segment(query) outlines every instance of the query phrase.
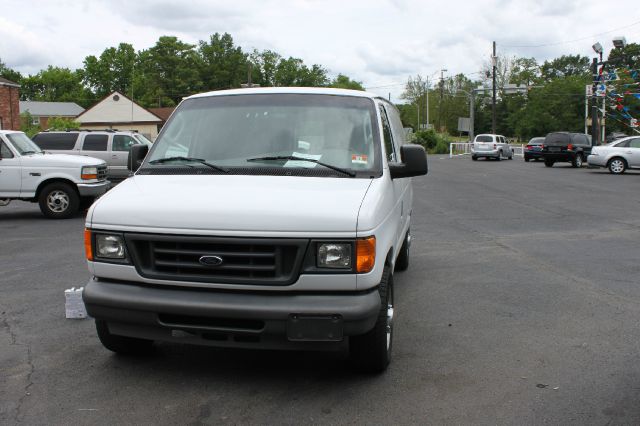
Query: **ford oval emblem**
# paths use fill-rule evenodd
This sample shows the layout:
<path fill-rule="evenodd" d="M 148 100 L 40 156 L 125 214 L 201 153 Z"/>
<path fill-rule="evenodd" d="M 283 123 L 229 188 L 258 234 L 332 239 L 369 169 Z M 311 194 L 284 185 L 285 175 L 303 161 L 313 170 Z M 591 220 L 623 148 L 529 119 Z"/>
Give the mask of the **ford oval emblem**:
<path fill-rule="evenodd" d="M 219 266 L 223 263 L 223 258 L 222 258 L 218 256 L 201 256 L 199 259 L 199 263 L 203 265 L 208 266 L 214 267 Z"/>

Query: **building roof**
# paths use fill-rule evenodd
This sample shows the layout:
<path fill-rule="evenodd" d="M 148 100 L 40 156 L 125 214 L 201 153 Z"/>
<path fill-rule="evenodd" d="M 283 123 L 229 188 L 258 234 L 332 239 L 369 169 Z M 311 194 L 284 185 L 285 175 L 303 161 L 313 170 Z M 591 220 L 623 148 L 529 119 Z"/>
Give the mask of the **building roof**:
<path fill-rule="evenodd" d="M 94 123 L 105 124 L 144 123 L 161 123 L 163 120 L 159 117 L 145 108 L 136 103 L 117 91 L 110 94 L 100 101 L 76 117 L 76 121 L 80 122 L 83 125 L 89 125 Z"/>
<path fill-rule="evenodd" d="M 175 107 L 162 107 L 158 108 L 149 108 L 148 110 L 166 122 L 175 109 Z"/>
<path fill-rule="evenodd" d="M 84 108 L 73 102 L 52 102 L 30 101 L 20 101 L 19 104 L 20 113 L 28 111 L 33 116 L 39 116 L 49 117 L 60 116 L 75 117 L 83 112 Z"/>
<path fill-rule="evenodd" d="M 15 87 L 20 87 L 20 85 L 14 82 L 9 80 L 2 77 L 0 77 L 0 85 L 3 85 Z"/>

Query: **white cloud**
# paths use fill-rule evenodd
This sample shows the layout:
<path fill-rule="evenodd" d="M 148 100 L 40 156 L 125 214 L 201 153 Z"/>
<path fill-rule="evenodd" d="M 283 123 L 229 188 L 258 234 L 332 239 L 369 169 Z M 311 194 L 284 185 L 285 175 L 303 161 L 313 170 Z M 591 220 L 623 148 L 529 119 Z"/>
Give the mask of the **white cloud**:
<path fill-rule="evenodd" d="M 8 65 L 26 73 L 33 73 L 49 65 L 80 67 L 86 55 L 98 55 L 106 48 L 122 42 L 132 43 L 138 51 L 150 47 L 163 35 L 174 35 L 189 43 L 208 39 L 211 34 L 228 32 L 245 51 L 271 49 L 285 56 L 299 57 L 309 64 L 319 63 L 334 74 L 344 73 L 368 86 L 391 86 L 380 89 L 396 98 L 402 92 L 402 83 L 411 75 L 430 75 L 442 68 L 449 69 L 448 74 L 466 73 L 473 76 L 491 55 L 491 42 L 496 39 L 499 53 L 537 58 L 539 62 L 564 54 L 592 55 L 591 46 L 598 37 L 606 49 L 614 33 L 592 38 L 588 35 L 626 26 L 640 19 L 631 15 L 637 10 L 636 1 L 619 0 L 614 8 L 605 8 L 601 3 L 583 0 L 467 0 L 448 3 L 416 0 L 207 0 L 180 2 L 165 0 L 52 0 L 28 4 L 22 0 L 4 0 L 3 10 L 12 10 L 0 19 L 0 57 Z M 621 31 L 629 41 L 636 41 L 640 33 L 640 24 Z M 585 38 L 581 41 L 552 45 L 557 42 Z"/>

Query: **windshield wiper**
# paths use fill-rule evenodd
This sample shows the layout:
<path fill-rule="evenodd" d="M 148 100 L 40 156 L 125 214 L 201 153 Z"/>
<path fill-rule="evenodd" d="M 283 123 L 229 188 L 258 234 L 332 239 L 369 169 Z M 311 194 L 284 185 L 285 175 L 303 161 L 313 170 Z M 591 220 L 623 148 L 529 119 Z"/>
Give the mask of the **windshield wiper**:
<path fill-rule="evenodd" d="M 208 162 L 204 159 L 190 157 L 178 156 L 173 156 L 175 157 L 170 157 L 157 159 L 149 161 L 150 164 L 159 164 L 172 161 L 183 161 L 196 162 L 204 165 L 216 170 L 220 171 L 224 173 L 228 173 L 231 172 L 227 169 Z"/>
<path fill-rule="evenodd" d="M 250 158 L 245 161 L 249 162 L 266 161 L 288 160 L 299 161 L 303 161 L 315 163 L 325 167 L 342 173 L 350 176 L 351 177 L 355 177 L 356 173 L 346 169 L 340 167 L 325 163 L 315 159 L 301 157 L 297 156 L 290 155 L 288 156 L 268 156 L 262 157 Z"/>
<path fill-rule="evenodd" d="M 32 150 L 28 151 L 26 151 L 22 152 L 22 155 L 35 154 L 39 152 Z"/>

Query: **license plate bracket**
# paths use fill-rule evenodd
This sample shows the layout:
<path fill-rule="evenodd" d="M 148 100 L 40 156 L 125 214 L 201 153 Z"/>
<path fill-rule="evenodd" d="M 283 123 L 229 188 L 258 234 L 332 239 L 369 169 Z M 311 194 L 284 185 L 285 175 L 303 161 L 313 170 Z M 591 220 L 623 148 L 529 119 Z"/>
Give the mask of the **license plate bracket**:
<path fill-rule="evenodd" d="M 287 338 L 291 341 L 333 341 L 338 342 L 343 340 L 343 318 L 339 315 L 330 315 L 324 316 L 291 314 L 287 321 Z"/>

